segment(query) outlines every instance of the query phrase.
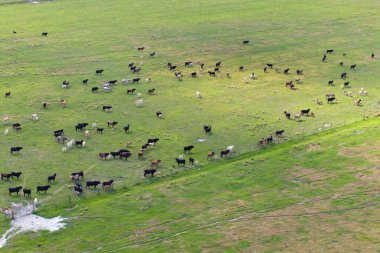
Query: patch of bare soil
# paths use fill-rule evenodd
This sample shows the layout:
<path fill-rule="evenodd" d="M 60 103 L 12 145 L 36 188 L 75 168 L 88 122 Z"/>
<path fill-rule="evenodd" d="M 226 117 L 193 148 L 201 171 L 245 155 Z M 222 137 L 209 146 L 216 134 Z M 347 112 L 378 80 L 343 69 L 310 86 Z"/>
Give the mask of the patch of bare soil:
<path fill-rule="evenodd" d="M 307 145 L 306 148 L 306 152 L 309 152 L 307 153 L 311 152 L 321 150 L 322 148 L 320 143 L 311 143 Z"/>
<path fill-rule="evenodd" d="M 345 147 L 339 150 L 338 154 L 343 156 L 350 157 L 361 158 L 367 160 L 367 161 L 379 164 L 380 162 L 380 154 L 379 156 L 380 148 L 380 141 L 378 141 L 374 143 L 366 143 L 359 146 L 353 147 Z"/>

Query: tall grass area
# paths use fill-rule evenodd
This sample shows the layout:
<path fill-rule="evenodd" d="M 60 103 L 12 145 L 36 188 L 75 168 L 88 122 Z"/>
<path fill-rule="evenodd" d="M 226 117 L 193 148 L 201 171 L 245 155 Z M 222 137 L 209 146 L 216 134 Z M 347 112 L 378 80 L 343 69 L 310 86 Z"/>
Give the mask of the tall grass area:
<path fill-rule="evenodd" d="M 132 204 L 134 211 L 128 211 L 130 198 L 124 203 L 125 194 L 133 190 L 137 197 L 152 182 L 182 175 L 201 168 L 227 168 L 231 158 L 207 161 L 207 152 L 214 151 L 218 152 L 233 144 L 236 149 L 234 156 L 240 156 L 257 149 L 257 141 L 279 130 L 285 130 L 285 137 L 275 142 L 286 143 L 331 128 L 350 124 L 366 117 L 372 118 L 379 110 L 379 60 L 370 58 L 371 53 L 380 54 L 379 13 L 379 1 L 336 0 L 332 1 L 277 1 L 221 0 L 198 1 L 58 0 L 31 4 L 0 1 L 1 20 L 0 25 L 0 116 L 10 115 L 10 121 L 0 126 L 1 133 L 9 127 L 9 135 L 0 135 L 0 150 L 1 172 L 23 171 L 20 181 L 0 181 L 0 207 L 27 199 L 8 195 L 8 188 L 20 185 L 33 189 L 33 198 L 36 185 L 47 185 L 47 176 L 57 172 L 57 180 L 47 194 L 38 196 L 43 205 L 39 208 L 41 214 L 54 215 L 76 203 L 84 210 L 106 210 L 129 223 L 135 216 L 138 221 L 125 230 L 135 230 L 148 214 L 142 211 L 139 200 Z M 75 130 L 75 125 L 81 122 L 96 122 L 106 130 L 101 135 L 89 127 L 90 135 L 84 148 L 75 148 L 67 153 L 62 153 L 62 146 L 55 141 L 52 131 L 63 128 L 68 137 L 77 140 L 83 139 L 83 133 Z M 74 195 L 69 174 L 81 170 L 85 171 L 85 180 L 115 180 L 115 190 L 110 192 L 86 190 L 80 198 Z M 101 224 L 101 217 L 98 224 L 70 221 L 69 228 L 63 232 L 57 232 L 57 251 L 74 234 L 82 236 Z M 245 166 L 234 162 L 229 178 L 225 194 L 239 194 L 245 191 L 238 175 L 245 177 Z M 138 77 L 143 78 L 140 84 L 116 85 L 111 93 L 91 93 L 91 88 L 109 80 Z M 100 161 L 97 154 L 124 148 L 128 141 L 132 141 L 132 158 L 127 160 Z M 151 220 L 151 225 L 165 220 L 172 197 L 162 192 L 160 205 L 148 204 L 157 220 Z M 187 145 L 195 146 L 190 155 L 200 163 L 199 167 L 178 168 L 174 161 Z M 260 179 L 263 189 L 281 188 L 286 172 L 272 168 L 272 177 Z M 192 202 L 196 207 L 222 179 L 214 177 L 215 183 L 199 186 L 197 195 L 192 196 Z M 309 107 L 316 117 L 303 117 L 300 122 L 286 119 L 282 112 L 286 110 L 295 113 Z M 156 179 L 143 178 L 143 169 L 148 168 L 152 159 L 162 159 Z M 147 151 L 143 160 L 137 160 L 137 152 L 147 139 L 155 137 L 161 138 L 156 146 Z M 340 75 L 345 70 L 348 74 L 353 98 L 343 95 Z M 285 89 L 285 82 L 296 79 L 295 69 L 303 69 L 302 84 L 296 84 L 297 90 Z M 175 64 L 185 77 L 179 82 L 166 66 L 169 61 Z M 91 239 L 79 240 L 73 243 L 73 251 L 87 250 Z M 24 248 L 29 234 L 15 237 L 14 251 Z M 206 71 L 200 74 L 198 64 L 191 68 L 184 68 L 184 61 L 204 62 Z M 207 70 L 212 70 L 217 61 L 222 61 L 221 72 L 214 78 L 207 75 Z M 368 91 L 360 107 L 353 105 L 362 86 Z M 335 93 L 338 101 L 331 105 L 325 102 L 325 93 Z M 138 91 L 143 94 L 144 106 L 139 109 L 134 105 Z M 175 243 L 164 250 L 191 251 L 192 243 L 183 249 Z M 128 66 L 132 62 L 143 69 L 139 75 L 130 73 Z M 272 70 L 262 72 L 266 63 L 272 63 L 280 68 L 280 74 Z M 10 146 L 20 146 L 24 148 L 19 155 L 10 155 Z M 212 124 L 212 135 L 204 136 L 203 124 Z M 321 60 L 326 49 L 335 49 L 324 64 Z M 18 122 L 23 125 L 20 133 L 13 132 L 11 124 Z M 113 105 L 112 113 L 101 112 L 102 105 Z M 119 121 L 114 130 L 107 127 L 107 120 Z M 242 81 L 253 72 L 257 75 L 257 80 Z M 61 87 L 62 80 L 69 80 L 71 88 L 67 89 Z M 33 123 L 29 118 L 34 113 L 39 114 L 40 120 Z M 50 235 L 42 232 L 39 240 L 49 241 Z M 137 88 L 135 95 L 126 95 L 126 89 Z M 131 124 L 131 132 L 125 134 L 122 126 Z M 204 240 L 209 242 L 222 237 L 209 235 Z M 67 101 L 67 107 L 63 109 L 58 101 L 62 98 Z M 335 160 L 334 155 L 330 154 L 317 159 Z M 156 110 L 164 113 L 164 119 L 158 119 L 155 115 Z M 147 95 L 147 89 L 156 88 L 156 95 Z M 104 69 L 104 75 L 96 76 L 95 69 Z M 1 230 L 7 230 L 8 220 L 1 223 Z M 290 76 L 281 73 L 288 66 L 291 70 Z M 335 80 L 335 86 L 329 88 L 327 80 Z M 116 197 L 122 199 L 116 207 L 112 201 Z M 192 71 L 198 72 L 199 78 L 190 78 Z M 349 70 L 350 64 L 357 64 L 357 70 Z M 266 203 L 272 200 L 267 196 L 259 201 Z M 202 94 L 202 100 L 195 97 L 198 89 Z M 138 52 L 137 47 L 146 46 L 145 52 Z M 89 85 L 83 85 L 81 80 L 89 78 Z M 192 194 L 181 190 L 175 198 L 181 198 L 179 194 Z M 48 109 L 42 109 L 43 101 L 48 102 Z M 11 99 L 2 95 L 11 90 Z M 323 101 L 322 105 L 315 104 L 317 98 Z M 241 43 L 246 39 L 251 41 L 246 46 Z M 98 238 L 93 240 L 98 245 L 103 239 Z M 205 142 L 199 143 L 197 138 L 206 138 Z M 48 37 L 42 37 L 41 32 L 48 32 Z M 149 57 L 150 52 L 156 52 L 156 57 Z M 145 78 L 151 78 L 153 82 L 145 83 Z M 339 61 L 344 61 L 344 67 L 339 67 Z M 242 64 L 245 71 L 237 71 Z M 281 156 L 280 160 L 287 160 L 288 156 Z M 292 197 L 284 205 L 294 202 Z M 226 77 L 225 72 L 230 72 L 231 78 Z M 257 178 L 252 174 L 253 185 Z M 276 237 L 267 240 L 279 241 Z"/>

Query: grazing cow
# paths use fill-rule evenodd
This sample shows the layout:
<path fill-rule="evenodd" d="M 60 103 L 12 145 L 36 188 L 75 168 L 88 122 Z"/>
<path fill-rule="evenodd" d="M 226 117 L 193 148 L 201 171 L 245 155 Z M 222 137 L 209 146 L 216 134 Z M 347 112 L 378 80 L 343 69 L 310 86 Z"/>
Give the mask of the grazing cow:
<path fill-rule="evenodd" d="M 272 69 L 273 68 L 273 64 L 268 63 L 266 64 L 268 68 Z"/>
<path fill-rule="evenodd" d="M 254 73 L 253 72 L 250 74 L 250 78 L 253 80 L 257 78 L 256 77 Z"/>
<path fill-rule="evenodd" d="M 85 141 L 83 140 L 78 140 L 80 141 L 75 141 L 75 146 L 79 146 L 84 147 L 85 145 Z"/>
<path fill-rule="evenodd" d="M 360 104 L 362 100 L 360 99 L 356 101 L 355 100 L 355 105 L 360 106 L 362 104 Z"/>
<path fill-rule="evenodd" d="M 140 149 L 138 153 L 138 158 L 141 159 L 143 158 L 144 153 L 144 149 Z"/>
<path fill-rule="evenodd" d="M 115 160 L 116 156 L 119 156 L 120 159 L 120 151 L 114 151 L 116 152 L 110 152 L 110 153 L 113 157 Z"/>
<path fill-rule="evenodd" d="M 117 80 L 111 80 L 107 82 L 109 85 L 116 85 L 117 84 Z"/>
<path fill-rule="evenodd" d="M 297 69 L 296 73 L 298 74 L 296 75 L 302 75 L 304 73 L 302 72 L 304 71 Z"/>
<path fill-rule="evenodd" d="M 144 103 L 144 100 L 142 99 L 137 100 L 135 102 L 135 106 L 138 107 L 142 107 Z"/>
<path fill-rule="evenodd" d="M 14 123 L 13 125 L 12 123 L 13 129 L 14 129 L 21 126 L 21 124 L 19 123 Z"/>
<path fill-rule="evenodd" d="M 138 82 L 142 79 L 139 78 L 136 78 L 132 79 L 132 82 L 135 83 L 140 83 Z"/>
<path fill-rule="evenodd" d="M 151 161 L 151 168 L 155 168 L 158 167 L 158 166 L 161 161 L 162 160 L 155 160 Z"/>
<path fill-rule="evenodd" d="M 329 80 L 328 83 L 329 86 L 333 86 L 334 80 Z"/>
<path fill-rule="evenodd" d="M 87 127 L 88 123 L 78 123 L 75 127 L 75 129 L 76 131 L 81 130 L 81 131 L 86 128 L 86 125 Z"/>
<path fill-rule="evenodd" d="M 28 189 L 24 188 L 23 191 L 24 196 L 27 195 L 29 196 L 27 197 L 31 197 L 31 189 Z"/>
<path fill-rule="evenodd" d="M 207 155 L 207 160 L 211 158 L 212 160 L 214 158 L 215 154 L 215 152 L 214 151 L 210 151 Z"/>
<path fill-rule="evenodd" d="M 284 112 L 284 113 L 287 119 L 290 119 L 291 115 L 289 112 L 285 111 Z"/>
<path fill-rule="evenodd" d="M 205 134 L 211 134 L 211 130 L 212 126 L 210 125 L 204 125 L 203 128 L 205 132 Z"/>
<path fill-rule="evenodd" d="M 239 68 L 239 71 L 243 71 L 244 69 L 243 65 L 242 67 L 241 65 Z"/>
<path fill-rule="evenodd" d="M 48 176 L 48 183 L 51 183 L 53 180 L 55 183 L 56 173 L 52 174 L 54 175 Z"/>
<path fill-rule="evenodd" d="M 87 85 L 89 80 L 90 79 L 85 79 L 81 82 L 86 85 Z"/>
<path fill-rule="evenodd" d="M 300 111 L 301 115 L 305 115 L 303 114 L 309 115 L 310 109 L 305 109 Z"/>
<path fill-rule="evenodd" d="M 266 143 L 270 144 L 271 143 L 273 142 L 273 138 L 271 134 L 267 139 L 266 137 Z"/>
<path fill-rule="evenodd" d="M 197 77 L 197 73 L 196 72 L 192 72 L 191 75 L 191 77 L 196 78 Z"/>
<path fill-rule="evenodd" d="M 287 68 L 284 70 L 284 74 L 289 74 L 289 70 L 291 69 Z"/>
<path fill-rule="evenodd" d="M 214 68 L 215 73 L 216 72 L 220 72 L 220 69 L 218 68 Z"/>
<path fill-rule="evenodd" d="M 344 82 L 344 86 L 347 87 L 348 87 L 350 82 L 348 81 L 349 82 Z"/>
<path fill-rule="evenodd" d="M 220 153 L 220 155 L 221 157 L 226 156 L 231 152 L 228 148 L 227 150 L 222 150 Z"/>
<path fill-rule="evenodd" d="M 37 121 L 39 118 L 37 114 L 32 114 L 31 117 L 32 122 L 33 121 Z"/>
<path fill-rule="evenodd" d="M 173 65 L 168 68 L 171 70 L 175 70 L 177 66 L 175 65 Z"/>
<path fill-rule="evenodd" d="M 145 48 L 145 46 L 141 47 L 138 47 L 138 51 L 143 51 Z"/>
<path fill-rule="evenodd" d="M 147 144 L 142 145 L 141 149 L 145 150 L 150 146 L 149 143 L 145 143 Z"/>
<path fill-rule="evenodd" d="M 124 130 L 126 134 L 130 129 L 130 124 L 126 125 L 128 126 L 124 126 Z"/>
<path fill-rule="evenodd" d="M 71 175 L 71 181 L 72 179 L 75 183 L 76 182 L 80 180 L 80 176 L 77 174 L 73 175 Z"/>
<path fill-rule="evenodd" d="M 327 99 L 327 103 L 332 103 L 332 101 L 333 101 L 337 98 L 333 97 L 328 97 Z"/>
<path fill-rule="evenodd" d="M 9 173 L 1 173 L 1 180 L 4 180 L 4 178 L 7 179 L 8 182 L 10 180 L 8 179 L 12 177 L 12 174 L 11 173 L 7 174 Z"/>
<path fill-rule="evenodd" d="M 44 191 L 46 195 L 47 190 L 52 186 L 48 185 L 46 186 L 37 186 L 37 193 L 40 193 L 40 191 Z"/>
<path fill-rule="evenodd" d="M 186 62 L 185 63 L 185 67 L 192 67 L 193 65 L 194 64 L 190 61 Z"/>
<path fill-rule="evenodd" d="M 198 98 L 202 98 L 201 94 L 198 90 L 196 93 L 196 95 Z"/>
<path fill-rule="evenodd" d="M 322 62 L 325 62 L 327 57 L 325 53 L 323 56 Z"/>
<path fill-rule="evenodd" d="M 353 65 L 351 65 L 350 68 L 351 70 L 355 70 L 355 69 L 357 65 L 355 64 Z"/>
<path fill-rule="evenodd" d="M 41 36 L 42 36 L 46 37 L 48 34 L 48 32 L 42 32 Z"/>
<path fill-rule="evenodd" d="M 154 52 L 152 53 L 150 53 L 150 57 L 154 57 L 156 53 Z"/>
<path fill-rule="evenodd" d="M 189 157 L 189 163 L 193 165 L 194 164 L 195 160 L 193 157 Z"/>
<path fill-rule="evenodd" d="M 8 98 L 10 97 L 11 93 L 10 91 L 9 91 L 5 93 L 5 97 Z"/>
<path fill-rule="evenodd" d="M 21 176 L 22 172 L 11 172 L 11 174 L 12 180 L 15 176 L 17 179 L 18 181 L 20 176 Z"/>
<path fill-rule="evenodd" d="M 243 44 L 248 44 L 249 42 L 249 40 L 245 40 L 244 39 Z"/>
<path fill-rule="evenodd" d="M 64 130 L 62 129 L 60 129 L 53 132 L 53 133 L 55 137 L 56 137 L 60 136 L 64 134 Z"/>
<path fill-rule="evenodd" d="M 97 132 L 96 130 L 97 133 L 101 133 L 102 135 L 104 128 L 97 128 Z"/>
<path fill-rule="evenodd" d="M 343 79 L 347 78 L 347 74 L 348 73 L 344 72 L 342 73 L 341 74 L 341 79 Z"/>
<path fill-rule="evenodd" d="M 92 87 L 92 93 L 94 93 L 98 92 L 99 88 L 97 87 Z"/>
<path fill-rule="evenodd" d="M 147 142 L 148 143 L 152 143 L 156 144 L 160 139 L 158 138 L 149 138 Z"/>
<path fill-rule="evenodd" d="M 13 153 L 14 152 L 20 153 L 18 152 L 24 148 L 22 147 L 11 147 L 10 151 L 12 155 Z"/>
<path fill-rule="evenodd" d="M 157 170 L 155 169 L 145 169 L 144 172 L 144 178 L 146 175 L 150 175 L 149 174 L 153 177 Z"/>
<path fill-rule="evenodd" d="M 220 61 L 216 63 L 216 67 L 220 67 L 222 62 Z"/>
<path fill-rule="evenodd" d="M 153 95 L 154 91 L 155 93 L 155 88 L 151 88 L 153 89 L 148 89 L 148 93 L 149 95 Z"/>
<path fill-rule="evenodd" d="M 110 154 L 111 153 L 99 153 L 99 155 L 98 155 L 101 160 L 105 160 Z"/>
<path fill-rule="evenodd" d="M 119 123 L 115 121 L 107 121 L 108 128 L 109 127 L 111 126 L 112 128 Z"/>
<path fill-rule="evenodd" d="M 175 158 L 178 165 L 179 167 L 181 163 L 184 167 L 185 166 L 186 160 L 185 159 Z"/>
<path fill-rule="evenodd" d="M 84 178 L 84 172 L 82 171 L 78 171 L 80 172 L 75 172 L 71 173 L 71 178 L 73 179 L 74 176 L 77 176 L 78 179 L 80 179 Z"/>
<path fill-rule="evenodd" d="M 339 66 L 342 67 L 344 63 L 343 61 L 340 61 Z"/>
<path fill-rule="evenodd" d="M 373 53 L 371 53 L 371 58 L 374 59 L 375 58 L 375 54 Z"/>
<path fill-rule="evenodd" d="M 209 71 L 208 70 L 209 75 L 215 77 L 216 76 L 215 72 Z"/>
<path fill-rule="evenodd" d="M 127 94 L 133 94 L 136 89 L 134 87 L 133 89 L 129 89 L 127 90 Z"/>
<path fill-rule="evenodd" d="M 325 51 L 327 52 L 326 53 L 330 54 L 333 53 L 334 50 L 330 49 Z"/>
<path fill-rule="evenodd" d="M 204 69 L 204 63 L 203 63 L 199 66 L 201 66 L 200 71 L 203 71 Z"/>
<path fill-rule="evenodd" d="M 43 108 L 43 109 L 47 109 L 47 102 L 45 102 L 42 104 Z"/>
<path fill-rule="evenodd" d="M 130 152 L 120 152 L 120 159 L 125 158 L 126 161 L 128 158 L 129 156 L 130 158 L 131 154 Z"/>
<path fill-rule="evenodd" d="M 18 186 L 20 187 L 9 188 L 9 194 L 11 197 L 11 193 L 16 192 L 17 196 L 19 192 L 23 187 L 22 186 Z"/>
<path fill-rule="evenodd" d="M 108 110 L 109 112 L 112 108 L 112 106 L 108 105 L 104 105 L 102 108 L 103 111 Z"/>
<path fill-rule="evenodd" d="M 162 112 L 161 111 L 157 111 L 156 114 L 156 115 L 158 118 L 162 118 L 163 116 Z"/>
<path fill-rule="evenodd" d="M 275 133 L 277 137 L 282 137 L 284 132 L 284 130 L 279 130 L 275 132 Z"/>
<path fill-rule="evenodd" d="M 104 70 L 103 69 L 99 69 L 97 70 L 96 71 L 96 75 L 101 75 L 102 74 Z"/>
<path fill-rule="evenodd" d="M 111 187 L 114 181 L 113 180 L 109 180 L 109 181 L 102 182 L 102 187 L 104 190 L 105 186 L 107 189 L 107 187 Z"/>
<path fill-rule="evenodd" d="M 77 182 L 75 186 L 74 184 L 74 191 L 78 194 L 76 195 L 80 195 L 83 191 L 82 186 L 79 184 Z"/>
<path fill-rule="evenodd" d="M 285 87 L 290 86 L 290 88 L 293 84 L 293 81 L 290 81 L 286 82 L 286 83 Z"/>
<path fill-rule="evenodd" d="M 187 151 L 191 151 L 194 147 L 193 145 L 188 145 L 190 146 L 185 146 L 184 149 L 185 154 Z"/>
<path fill-rule="evenodd" d="M 100 181 L 87 181 L 86 183 L 86 187 L 90 188 L 92 185 L 95 189 L 100 183 Z"/>
<path fill-rule="evenodd" d="M 136 68 L 131 71 L 134 73 L 139 73 L 141 70 L 141 68 Z"/>
<path fill-rule="evenodd" d="M 130 67 L 134 66 L 134 63 L 129 63 L 128 66 Z"/>

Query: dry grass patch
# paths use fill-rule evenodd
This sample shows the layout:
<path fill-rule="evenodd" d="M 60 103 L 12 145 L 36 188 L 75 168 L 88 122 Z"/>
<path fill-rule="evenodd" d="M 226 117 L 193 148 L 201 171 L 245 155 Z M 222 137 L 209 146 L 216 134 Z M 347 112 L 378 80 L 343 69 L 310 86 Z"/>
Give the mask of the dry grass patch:
<path fill-rule="evenodd" d="M 380 154 L 379 156 L 380 148 L 380 141 L 376 141 L 378 142 L 370 143 L 366 143 L 359 146 L 353 147 L 345 147 L 339 150 L 338 154 L 343 156 L 350 157 L 361 158 L 374 163 L 379 164 L 380 162 Z"/>

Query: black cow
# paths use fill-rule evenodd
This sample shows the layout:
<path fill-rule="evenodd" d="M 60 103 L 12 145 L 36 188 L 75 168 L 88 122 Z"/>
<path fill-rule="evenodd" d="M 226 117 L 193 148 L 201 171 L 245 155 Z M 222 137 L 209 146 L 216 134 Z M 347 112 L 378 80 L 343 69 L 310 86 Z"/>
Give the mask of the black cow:
<path fill-rule="evenodd" d="M 138 82 L 142 79 L 138 78 L 133 78 L 132 81 L 134 83 L 140 83 Z"/>
<path fill-rule="evenodd" d="M 325 53 L 323 56 L 322 62 L 323 61 L 324 63 L 327 57 Z"/>
<path fill-rule="evenodd" d="M 181 163 L 183 165 L 185 166 L 186 160 L 184 159 L 175 158 L 178 165 L 179 167 Z"/>
<path fill-rule="evenodd" d="M 194 79 L 195 78 L 197 77 L 197 73 L 196 72 L 192 72 L 191 75 Z"/>
<path fill-rule="evenodd" d="M 51 183 L 52 181 L 55 182 L 56 174 L 57 173 L 52 174 L 54 175 L 48 176 L 48 183 Z"/>
<path fill-rule="evenodd" d="M 116 151 L 114 152 L 110 152 L 111 155 L 115 158 L 117 157 L 115 156 L 120 156 L 120 151 Z"/>
<path fill-rule="evenodd" d="M 267 138 L 266 139 L 266 143 L 270 144 L 271 143 L 273 142 L 273 138 L 272 135 Z"/>
<path fill-rule="evenodd" d="M 105 110 L 111 110 L 112 108 L 112 106 L 108 105 L 104 105 L 102 108 L 103 112 Z"/>
<path fill-rule="evenodd" d="M 344 86 L 346 87 L 350 85 L 348 84 L 351 82 L 347 81 L 349 82 L 344 82 Z"/>
<path fill-rule="evenodd" d="M 81 82 L 86 85 L 87 85 L 89 80 L 90 79 L 86 79 Z"/>
<path fill-rule="evenodd" d="M 193 65 L 194 64 L 190 61 L 186 62 L 185 63 L 185 67 L 192 67 Z"/>
<path fill-rule="evenodd" d="M 52 186 L 48 185 L 46 186 L 38 186 L 36 187 L 37 191 L 37 193 L 40 193 L 40 191 L 44 191 L 46 195 L 47 190 Z"/>
<path fill-rule="evenodd" d="M 144 178 L 146 175 L 150 175 L 149 174 L 153 177 L 157 170 L 155 169 L 145 169 L 144 172 Z"/>
<path fill-rule="evenodd" d="M 342 73 L 341 74 L 341 79 L 343 79 L 347 78 L 347 74 L 348 73 L 344 72 Z"/>
<path fill-rule="evenodd" d="M 239 71 L 243 71 L 244 69 L 243 65 L 242 67 L 241 65 L 239 68 Z"/>
<path fill-rule="evenodd" d="M 58 129 L 60 130 L 53 131 L 54 137 L 62 136 L 64 134 L 64 130 L 62 129 Z"/>
<path fill-rule="evenodd" d="M 340 61 L 339 66 L 342 67 L 344 63 L 343 61 Z"/>
<path fill-rule="evenodd" d="M 78 195 L 82 193 L 83 191 L 82 186 L 79 184 L 75 184 L 74 186 L 74 190 Z"/>
<path fill-rule="evenodd" d="M 110 126 L 113 127 L 119 123 L 115 121 L 107 121 L 107 124 L 109 128 Z"/>
<path fill-rule="evenodd" d="M 111 80 L 107 82 L 111 85 L 116 85 L 117 84 L 117 80 Z"/>
<path fill-rule="evenodd" d="M 104 190 L 104 187 L 108 187 L 112 186 L 113 182 L 113 180 L 109 180 L 109 181 L 102 182 L 102 187 Z"/>
<path fill-rule="evenodd" d="M 27 195 L 29 196 L 27 197 L 31 197 L 31 189 L 28 189 L 24 188 L 23 191 L 24 196 Z"/>
<path fill-rule="evenodd" d="M 129 89 L 127 90 L 127 94 L 133 94 L 136 89 L 134 87 L 133 89 Z"/>
<path fill-rule="evenodd" d="M 87 123 L 78 123 L 75 127 L 76 131 L 81 130 L 81 131 L 86 128 L 86 126 L 89 124 Z"/>
<path fill-rule="evenodd" d="M 98 187 L 96 186 L 100 184 L 100 181 L 87 181 L 86 183 L 86 187 L 91 188 L 89 187 L 94 186 L 94 188 Z"/>
<path fill-rule="evenodd" d="M 289 74 L 289 70 L 291 69 L 287 68 L 284 70 L 284 74 Z"/>
<path fill-rule="evenodd" d="M 334 80 L 329 80 L 328 83 L 329 86 L 332 86 L 334 82 Z"/>
<path fill-rule="evenodd" d="M 105 128 L 97 128 L 97 132 L 98 132 L 102 133 L 104 129 Z"/>
<path fill-rule="evenodd" d="M 97 70 L 96 71 L 96 75 L 101 75 L 102 74 L 104 70 L 103 69 L 99 69 Z"/>
<path fill-rule="evenodd" d="M 11 172 L 11 176 L 13 180 L 13 177 L 16 177 L 18 181 L 20 176 L 21 176 L 22 172 Z"/>
<path fill-rule="evenodd" d="M 305 109 L 300 111 L 302 116 L 303 115 L 305 114 L 308 115 L 310 111 L 310 109 Z"/>
<path fill-rule="evenodd" d="M 147 144 L 142 145 L 141 149 L 145 150 L 150 146 L 149 143 L 145 143 Z"/>
<path fill-rule="evenodd" d="M 144 46 L 142 47 L 138 47 L 138 51 L 142 51 L 146 48 Z"/>
<path fill-rule="evenodd" d="M 266 65 L 269 66 L 267 67 L 272 69 L 273 68 L 273 64 L 267 63 Z"/>
<path fill-rule="evenodd" d="M 150 57 L 154 57 L 156 53 L 154 52 L 152 53 L 150 53 Z"/>
<path fill-rule="evenodd" d="M 125 158 L 127 161 L 128 157 L 130 157 L 132 154 L 129 152 L 120 152 L 120 159 Z"/>
<path fill-rule="evenodd" d="M 161 111 L 157 111 L 156 114 L 157 117 L 160 118 L 163 116 L 163 115 Z"/>
<path fill-rule="evenodd" d="M 303 73 L 303 71 L 298 69 L 296 71 L 297 75 L 302 75 Z"/>
<path fill-rule="evenodd" d="M 175 70 L 177 66 L 175 65 L 173 65 L 169 67 L 171 71 L 172 70 Z"/>
<path fill-rule="evenodd" d="M 19 187 L 9 188 L 9 195 L 11 195 L 11 193 L 16 192 L 18 196 L 19 191 L 24 187 L 20 186 Z"/>
<path fill-rule="evenodd" d="M 284 113 L 287 119 L 290 119 L 291 115 L 289 112 L 285 111 L 284 112 Z"/>
<path fill-rule="evenodd" d="M 187 151 L 191 151 L 194 147 L 193 145 L 188 145 L 190 146 L 185 146 L 184 149 L 185 154 Z"/>
<path fill-rule="evenodd" d="M 227 150 L 223 150 L 220 152 L 220 156 L 222 157 L 227 155 L 231 152 L 230 151 L 228 148 Z"/>
<path fill-rule="evenodd" d="M 12 123 L 13 129 L 20 127 L 22 125 L 19 123 L 14 123 L 13 125 Z"/>
<path fill-rule="evenodd" d="M 11 150 L 11 154 L 13 154 L 13 152 L 15 152 L 20 153 L 18 152 L 24 148 L 22 147 L 11 147 L 10 152 Z"/>
<path fill-rule="evenodd" d="M 131 63 L 127 65 L 130 67 L 134 66 L 134 63 Z"/>
<path fill-rule="evenodd" d="M 84 140 L 78 140 L 80 141 L 75 141 L 75 145 L 78 146 L 79 146 L 83 147 L 84 143 Z"/>
<path fill-rule="evenodd" d="M 282 137 L 282 136 L 284 132 L 284 130 L 279 130 L 275 132 L 276 136 L 278 137 Z"/>
<path fill-rule="evenodd" d="M 214 68 L 215 73 L 216 72 L 220 72 L 220 70 L 217 66 L 216 68 Z"/>
<path fill-rule="evenodd" d="M 6 98 L 9 98 L 11 94 L 10 90 L 9 92 L 6 92 L 5 95 Z"/>
<path fill-rule="evenodd" d="M 156 144 L 160 139 L 158 138 L 149 138 L 147 142 L 148 143 L 152 143 Z"/>
<path fill-rule="evenodd" d="M 206 134 L 211 134 L 211 130 L 212 126 L 210 125 L 204 125 L 203 127 Z"/>
<path fill-rule="evenodd" d="M 97 87 L 92 87 L 92 91 L 93 93 L 97 92 L 99 88 Z"/>
<path fill-rule="evenodd" d="M 327 52 L 326 53 L 330 54 L 333 53 L 334 50 L 330 49 L 325 51 Z"/>
<path fill-rule="evenodd" d="M 248 40 L 245 40 L 244 39 L 243 44 L 247 44 L 251 41 Z"/>
<path fill-rule="evenodd" d="M 216 63 L 216 67 L 220 67 L 222 62 L 220 61 Z"/>
<path fill-rule="evenodd" d="M 138 67 L 136 66 L 130 66 L 130 71 L 132 71 L 136 69 Z"/>
<path fill-rule="evenodd" d="M 211 71 L 208 71 L 209 75 L 215 77 L 216 75 L 216 73 Z"/>
<path fill-rule="evenodd" d="M 45 102 L 42 104 L 43 108 L 43 109 L 47 109 L 47 103 Z"/>
<path fill-rule="evenodd" d="M 78 179 L 82 179 L 84 176 L 84 172 L 82 171 L 78 171 L 80 172 L 75 172 L 71 173 L 72 180 L 74 178 L 72 177 L 77 177 Z"/>
<path fill-rule="evenodd" d="M 332 101 L 333 101 L 337 98 L 333 97 L 327 97 L 327 103 L 332 103 Z"/>
<path fill-rule="evenodd" d="M 41 36 L 45 36 L 45 38 L 48 34 L 48 32 L 42 32 Z"/>
<path fill-rule="evenodd" d="M 193 157 L 189 157 L 189 164 L 190 162 L 193 166 L 195 159 Z"/>
<path fill-rule="evenodd" d="M 355 64 L 353 65 L 352 66 L 351 64 L 350 69 L 353 70 L 355 69 L 357 65 Z"/>
<path fill-rule="evenodd" d="M 128 126 L 124 126 L 124 129 L 125 133 L 129 132 L 130 128 L 130 124 L 126 125 Z"/>

